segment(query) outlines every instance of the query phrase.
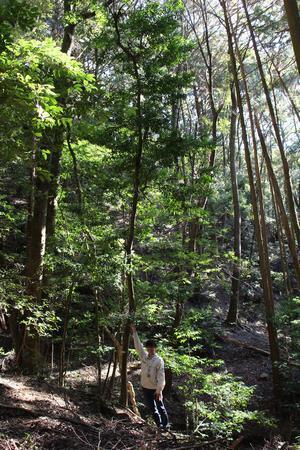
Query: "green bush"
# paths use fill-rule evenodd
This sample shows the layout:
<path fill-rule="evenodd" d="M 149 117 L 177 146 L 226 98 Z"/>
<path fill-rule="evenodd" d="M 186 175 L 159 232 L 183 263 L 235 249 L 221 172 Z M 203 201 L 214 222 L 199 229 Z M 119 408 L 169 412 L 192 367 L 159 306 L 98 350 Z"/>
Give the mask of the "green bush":
<path fill-rule="evenodd" d="M 227 372 L 223 361 L 199 358 L 179 353 L 170 348 L 163 348 L 160 352 L 169 368 L 180 378 L 181 382 L 179 388 L 182 394 L 184 403 L 188 413 L 189 425 L 193 432 L 204 438 L 211 437 L 230 440 L 234 434 L 241 431 L 247 422 L 252 421 L 269 426 L 273 426 L 273 420 L 261 412 L 249 410 L 249 403 L 256 387 L 247 386 L 233 375 Z"/>

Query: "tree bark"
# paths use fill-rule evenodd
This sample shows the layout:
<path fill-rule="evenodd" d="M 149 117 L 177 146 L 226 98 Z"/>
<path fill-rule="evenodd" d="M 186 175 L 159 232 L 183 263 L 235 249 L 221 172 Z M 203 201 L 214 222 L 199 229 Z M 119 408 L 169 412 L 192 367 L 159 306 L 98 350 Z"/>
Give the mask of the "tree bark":
<path fill-rule="evenodd" d="M 50 158 L 50 165 L 49 169 L 51 180 L 50 178 L 49 188 L 47 210 L 47 222 L 46 226 L 47 236 L 47 240 L 55 235 L 55 222 L 57 206 L 57 197 L 59 184 L 62 150 L 64 139 L 64 132 L 62 128 L 58 127 L 47 131 L 48 135 L 52 137 L 51 147 L 48 149 L 51 151 Z"/>
<path fill-rule="evenodd" d="M 117 43 L 132 64 L 136 87 L 135 99 L 136 103 L 136 137 L 137 141 L 134 159 L 133 188 L 133 193 L 130 215 L 127 240 L 125 246 L 126 267 L 125 278 L 127 286 L 129 317 L 126 319 L 123 332 L 122 347 L 121 382 L 121 402 L 124 406 L 128 406 L 128 384 L 127 369 L 128 353 L 130 334 L 130 324 L 136 308 L 135 301 L 134 283 L 132 269 L 132 252 L 135 233 L 135 227 L 140 191 L 142 158 L 144 145 L 144 140 L 147 135 L 147 130 L 143 130 L 142 107 L 141 101 L 142 99 L 142 86 L 137 61 L 133 52 L 122 43 L 118 22 L 119 18 L 116 14 L 113 17 L 117 39 Z"/>
<path fill-rule="evenodd" d="M 237 66 L 232 39 L 233 37 L 231 29 L 229 16 L 227 11 L 226 0 L 220 0 L 224 13 L 225 24 L 228 37 L 228 44 L 233 77 L 236 91 L 238 108 L 239 109 L 241 129 L 248 175 L 251 196 L 251 200 L 254 219 L 255 231 L 258 248 L 260 269 L 262 280 L 262 284 L 264 295 L 264 299 L 266 314 L 266 318 L 269 340 L 272 366 L 273 388 L 275 397 L 279 397 L 281 393 L 281 379 L 278 365 L 280 360 L 276 326 L 275 327 L 274 306 L 267 247 L 266 246 L 265 231 L 260 219 L 263 218 L 263 205 L 261 204 L 259 209 L 251 159 L 250 149 L 248 141 L 247 130 L 244 115 L 244 110 L 239 81 Z M 239 61 L 240 65 L 242 61 Z"/>
<path fill-rule="evenodd" d="M 65 375 L 67 369 L 66 360 L 66 354 L 65 356 L 67 334 L 69 321 L 70 311 L 73 294 L 75 284 L 74 280 L 69 288 L 65 303 L 64 320 L 62 339 L 60 354 L 59 374 L 58 379 L 58 385 L 61 387 L 65 386 L 64 385 Z"/>
<path fill-rule="evenodd" d="M 82 213 L 83 203 L 83 195 L 81 183 L 78 169 L 78 165 L 76 156 L 75 152 L 71 143 L 71 129 L 70 125 L 67 125 L 67 143 L 69 151 L 70 152 L 73 164 L 73 168 L 74 176 L 76 184 L 76 190 L 78 202 L 78 208 L 80 213 Z"/>
<path fill-rule="evenodd" d="M 172 327 L 174 331 L 178 329 L 181 323 L 183 315 L 184 307 L 182 300 L 178 299 L 176 300 L 175 309 L 175 314 L 174 318 L 173 327 Z"/>
<path fill-rule="evenodd" d="M 206 69 L 206 84 L 208 95 L 212 122 L 211 127 L 212 149 L 209 155 L 208 163 L 212 176 L 215 165 L 217 138 L 217 126 L 220 113 L 223 107 L 223 104 L 217 105 L 214 96 L 214 85 L 213 62 L 213 55 L 212 53 L 208 27 L 206 2 L 203 4 L 201 0 L 197 5 L 200 9 L 202 20 L 204 27 L 204 43 L 201 42 L 197 31 L 188 8 L 187 11 L 189 22 L 195 36 L 200 53 Z M 197 238 L 201 229 L 198 218 L 194 218 L 190 223 L 190 228 L 189 249 L 192 253 L 196 251 L 196 246 Z M 196 112 L 199 124 L 201 124 L 201 114 L 199 98 L 196 85 L 194 85 L 194 95 Z M 207 208 L 208 200 L 207 196 L 199 199 L 198 204 L 199 208 L 204 210 Z"/>
<path fill-rule="evenodd" d="M 96 337 L 96 341 L 98 345 L 96 357 L 97 369 L 97 383 L 99 398 L 100 398 L 103 392 L 102 379 L 102 368 L 100 350 L 101 344 L 102 346 L 101 333 L 99 321 L 100 317 L 99 312 L 99 307 L 100 295 L 99 290 L 97 287 L 95 290 L 95 297 L 94 301 L 95 305 L 95 319 Z"/>
<path fill-rule="evenodd" d="M 300 18 L 299 9 L 297 4 L 297 0 L 284 0 L 284 4 L 288 23 L 291 37 L 295 55 L 297 66 L 300 75 Z"/>
<path fill-rule="evenodd" d="M 277 179 L 273 169 L 271 159 L 269 155 L 263 134 L 257 116 L 255 119 L 256 126 L 260 140 L 260 142 L 268 173 L 269 179 L 274 192 L 274 196 L 279 212 L 280 216 L 280 220 L 283 226 L 286 235 L 289 248 L 293 261 L 295 274 L 296 276 L 298 286 L 300 289 L 300 265 L 298 257 L 296 243 L 291 229 L 289 223 L 288 217 L 286 212 Z"/>
<path fill-rule="evenodd" d="M 236 135 L 237 113 L 237 105 L 234 85 L 231 87 L 231 98 L 232 104 L 230 128 L 229 150 L 230 152 L 230 171 L 232 191 L 232 195 L 234 214 L 234 254 L 235 260 L 233 264 L 232 278 L 231 291 L 231 295 L 228 313 L 227 314 L 226 322 L 231 323 L 237 323 L 238 317 L 238 311 L 240 292 L 240 270 L 241 248 L 241 214 L 239 198 L 239 194 L 236 169 Z"/>
<path fill-rule="evenodd" d="M 256 40 L 253 28 L 247 7 L 246 0 L 242 0 L 243 5 L 246 16 L 248 26 L 250 33 L 253 46 L 256 58 L 258 68 L 269 111 L 274 131 L 276 138 L 282 161 L 285 184 L 287 199 L 292 226 L 298 242 L 298 246 L 300 246 L 300 229 L 297 214 L 295 208 L 294 198 L 292 188 L 290 175 L 289 166 L 285 153 L 284 147 L 278 123 L 276 119 L 275 112 L 266 80 L 260 56 L 258 49 Z"/>
<path fill-rule="evenodd" d="M 50 167 L 51 177 L 51 181 L 49 191 L 47 214 L 47 239 L 55 235 L 55 224 L 57 205 L 57 198 L 58 192 L 60 171 L 62 151 L 64 140 L 64 131 L 63 127 L 59 126 L 51 130 L 47 130 L 47 134 L 52 135 L 53 144 L 51 150 L 51 163 Z M 64 30 L 63 38 L 61 46 L 61 52 L 71 56 L 74 44 L 76 24 L 72 23 L 73 24 L 66 24 Z M 72 12 L 72 4 L 73 0 L 64 0 L 64 16 Z M 58 93 L 60 92 L 65 83 L 64 80 L 57 80 L 55 87 Z M 66 99 L 60 96 L 58 100 L 64 107 Z"/>
<path fill-rule="evenodd" d="M 275 198 L 274 189 L 271 181 L 269 176 L 270 189 L 271 189 L 272 200 L 277 229 L 280 253 L 281 262 L 282 266 L 282 270 L 285 286 L 287 296 L 292 293 L 292 289 L 290 281 L 289 271 L 285 246 L 284 236 L 278 206 Z"/>
<path fill-rule="evenodd" d="M 47 210 L 49 187 L 49 181 L 48 177 L 49 169 L 49 155 L 45 158 L 43 152 L 47 147 L 47 140 L 42 142 L 36 152 L 36 176 L 32 179 L 34 183 L 32 187 L 33 191 L 29 213 L 30 217 L 27 222 L 28 227 L 27 232 L 27 256 L 25 268 L 25 273 L 27 281 L 26 294 L 28 295 L 30 303 L 34 305 L 39 305 L 41 301 L 44 257 L 46 248 L 46 234 Z M 15 347 L 16 353 L 16 358 L 18 366 L 29 373 L 38 371 L 41 368 L 43 359 L 41 352 L 40 340 L 37 330 L 32 327 L 28 327 L 21 322 L 27 320 L 31 313 L 29 308 L 22 316 L 17 312 L 13 315 L 16 321 L 15 326 L 11 325 L 11 334 L 20 334 L 13 337 L 14 342 L 21 344 Z"/>
<path fill-rule="evenodd" d="M 35 159 L 34 166 L 34 173 L 31 177 L 32 185 L 32 192 L 29 206 L 26 235 L 27 247 L 27 258 L 25 272 L 27 279 L 27 294 L 36 305 L 40 305 L 43 280 L 43 268 L 47 237 L 53 236 L 55 229 L 56 202 L 59 180 L 60 163 L 64 136 L 63 128 L 59 126 L 55 128 L 44 132 L 39 147 L 33 149 Z M 29 372 L 35 372 L 40 369 L 43 361 L 40 345 L 40 339 L 36 330 L 27 328 L 19 323 L 30 315 L 30 311 L 25 312 L 24 317 L 20 317 L 19 313 L 15 310 L 10 317 L 10 328 L 15 346 L 18 366 Z M 66 25 L 61 48 L 62 52 L 70 54 L 72 50 L 75 25 Z M 72 0 L 64 0 L 64 10 L 65 14 L 71 11 Z M 59 85 L 64 82 L 61 80 L 56 82 L 59 93 Z M 58 101 L 63 102 L 63 98 Z"/>

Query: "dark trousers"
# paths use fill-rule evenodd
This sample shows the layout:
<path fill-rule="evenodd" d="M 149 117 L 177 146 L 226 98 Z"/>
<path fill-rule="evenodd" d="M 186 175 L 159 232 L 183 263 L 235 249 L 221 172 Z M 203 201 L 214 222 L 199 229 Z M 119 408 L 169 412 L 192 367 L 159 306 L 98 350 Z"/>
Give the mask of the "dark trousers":
<path fill-rule="evenodd" d="M 143 392 L 146 406 L 149 408 L 152 413 L 154 419 L 157 426 L 160 427 L 166 427 L 170 424 L 169 423 L 168 415 L 162 400 L 156 400 L 155 397 L 155 390 L 143 388 Z"/>

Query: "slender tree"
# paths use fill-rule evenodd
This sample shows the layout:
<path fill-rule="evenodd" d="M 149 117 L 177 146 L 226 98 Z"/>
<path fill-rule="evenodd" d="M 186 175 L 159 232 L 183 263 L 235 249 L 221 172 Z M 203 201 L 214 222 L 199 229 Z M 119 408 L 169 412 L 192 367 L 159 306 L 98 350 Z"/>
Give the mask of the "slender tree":
<path fill-rule="evenodd" d="M 253 28 L 247 5 L 246 0 L 242 0 L 243 5 L 252 42 L 256 58 L 257 65 L 259 72 L 271 119 L 282 161 L 286 192 L 289 211 L 294 232 L 296 235 L 298 245 L 300 245 L 300 231 L 297 214 L 295 208 L 294 198 L 291 181 L 289 165 L 286 156 L 279 126 L 277 121 L 274 107 L 272 102 L 265 75 Z"/>
<path fill-rule="evenodd" d="M 109 143 L 121 157 L 126 152 L 129 159 L 125 162 L 130 183 L 130 193 L 128 197 L 129 208 L 125 220 L 125 243 L 124 247 L 125 259 L 124 279 L 126 286 L 123 308 L 125 314 L 122 337 L 121 388 L 121 403 L 127 406 L 128 400 L 127 365 L 130 330 L 130 322 L 134 317 L 137 303 L 135 295 L 133 250 L 135 245 L 138 209 L 146 189 L 147 184 L 155 171 L 157 162 L 164 159 L 168 150 L 166 143 L 171 136 L 177 135 L 174 131 L 174 101 L 179 100 L 182 88 L 188 81 L 188 77 L 178 69 L 184 57 L 184 50 L 188 51 L 189 46 L 185 44 L 185 40 L 178 41 L 180 8 L 175 5 L 160 5 L 155 2 L 154 7 L 147 5 L 132 5 L 126 11 L 115 4 L 108 10 L 113 24 L 113 33 L 109 35 L 109 47 L 117 48 L 118 64 L 114 60 L 111 69 L 116 77 L 116 97 L 120 107 L 118 116 L 113 112 L 116 129 L 128 130 L 128 135 L 124 142 L 120 133 L 115 133 L 115 142 L 108 135 Z M 164 43 L 163 55 L 157 44 L 158 34 Z M 120 67 L 122 67 L 122 76 L 125 83 L 120 83 Z M 172 163 L 176 156 L 172 148 Z M 161 148 L 161 154 L 157 155 L 157 148 Z"/>
<path fill-rule="evenodd" d="M 237 114 L 237 105 L 234 85 L 232 83 L 231 90 L 231 113 L 230 126 L 229 147 L 230 169 L 232 196 L 234 215 L 234 258 L 232 275 L 230 304 L 226 320 L 229 323 L 237 323 L 238 317 L 238 311 L 240 291 L 240 270 L 241 248 L 241 215 L 238 184 L 236 166 L 236 136 Z"/>
<path fill-rule="evenodd" d="M 300 16 L 298 4 L 297 0 L 284 0 L 284 5 L 287 19 L 291 36 L 293 46 L 297 65 L 299 73 L 300 75 Z"/>
<path fill-rule="evenodd" d="M 228 37 L 228 45 L 237 98 L 237 103 L 239 111 L 241 128 L 250 189 L 251 197 L 251 201 L 254 219 L 255 232 L 259 255 L 259 259 L 266 313 L 266 317 L 271 355 L 273 380 L 274 394 L 279 397 L 281 390 L 281 379 L 279 369 L 279 349 L 274 314 L 274 306 L 270 273 L 267 248 L 266 247 L 266 241 L 264 236 L 260 220 L 261 215 L 259 210 L 253 171 L 249 144 L 248 140 L 246 124 L 244 116 L 244 110 L 239 81 L 237 65 L 233 44 L 233 39 L 227 7 L 226 0 L 220 0 L 224 13 L 225 24 Z"/>
<path fill-rule="evenodd" d="M 134 169 L 132 183 L 132 197 L 129 218 L 127 237 L 125 245 L 126 269 L 125 276 L 126 280 L 129 309 L 129 317 L 125 323 L 123 333 L 122 348 L 121 381 L 121 402 L 126 406 L 128 402 L 127 362 L 128 358 L 128 351 L 130 332 L 130 322 L 135 312 L 136 306 L 133 277 L 132 258 L 132 254 L 136 223 L 137 210 L 140 194 L 141 176 L 142 158 L 143 154 L 145 137 L 147 136 L 147 131 L 144 127 L 142 116 L 142 97 L 143 93 L 140 72 L 137 55 L 134 54 L 132 50 L 123 43 L 119 26 L 120 15 L 114 12 L 113 17 L 116 34 L 117 44 L 127 57 L 132 66 L 132 71 L 135 82 L 136 89 L 134 101 L 135 105 L 135 129 L 137 140 L 133 161 Z"/>
<path fill-rule="evenodd" d="M 269 155 L 264 136 L 262 132 L 260 124 L 257 115 L 255 119 L 256 126 L 258 133 L 263 154 L 266 164 L 268 174 L 272 188 L 274 192 L 274 197 L 279 213 L 280 220 L 284 229 L 286 235 L 289 248 L 292 257 L 298 286 L 300 287 L 300 266 L 297 252 L 297 248 L 292 230 L 291 230 L 287 214 L 285 210 L 284 204 L 281 193 L 276 176 L 274 172 L 271 159 Z"/>

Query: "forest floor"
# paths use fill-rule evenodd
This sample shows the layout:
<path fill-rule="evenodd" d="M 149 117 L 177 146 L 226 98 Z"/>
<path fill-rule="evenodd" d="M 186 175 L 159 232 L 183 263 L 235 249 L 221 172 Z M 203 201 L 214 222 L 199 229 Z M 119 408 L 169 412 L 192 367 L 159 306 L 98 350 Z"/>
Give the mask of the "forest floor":
<path fill-rule="evenodd" d="M 42 449 L 61 450 L 74 449 L 123 450 L 190 449 L 225 449 L 214 440 L 200 443 L 188 434 L 176 432 L 162 433 L 153 426 L 134 414 L 129 410 L 116 407 L 110 410 L 109 414 L 103 415 L 96 412 L 95 396 L 87 389 L 82 391 L 77 383 L 63 392 L 52 384 L 45 380 L 33 381 L 30 377 L 11 375 L 0 375 L 0 390 L 1 394 L 0 413 L 0 450 L 38 450 Z M 86 382 L 89 387 L 91 375 L 95 372 L 95 367 L 86 367 L 84 371 L 78 371 L 77 376 L 81 386 Z"/>
<path fill-rule="evenodd" d="M 54 377 L 36 380 L 29 377 L 4 372 L 0 373 L 0 450 L 32 450 L 47 449 L 57 450 L 80 449 L 111 450 L 133 449 L 140 450 L 173 449 L 210 449 L 219 450 L 228 448 L 246 450 L 281 450 L 296 447 L 291 447 L 274 433 L 266 436 L 266 430 L 255 426 L 246 427 L 242 434 L 236 437 L 236 441 L 229 447 L 217 441 L 201 442 L 185 431 L 186 414 L 177 389 L 180 379 L 173 378 L 173 390 L 165 400 L 174 432 L 168 433 L 161 433 L 149 422 L 142 419 L 130 411 L 115 406 L 107 409 L 100 415 L 96 392 L 96 368 L 92 366 L 85 366 L 67 373 L 67 387 L 63 389 L 58 388 Z M 239 328 L 224 328 L 221 336 L 219 336 L 220 344 L 216 351 L 216 357 L 224 360 L 227 370 L 243 380 L 248 386 L 256 386 L 252 407 L 262 410 L 272 411 L 271 368 L 267 355 L 268 347 L 265 327 L 258 321 L 251 323 L 245 323 Z M 137 402 L 143 417 L 145 412 L 139 387 L 139 370 L 136 365 L 132 365 L 129 376 L 136 390 Z"/>

